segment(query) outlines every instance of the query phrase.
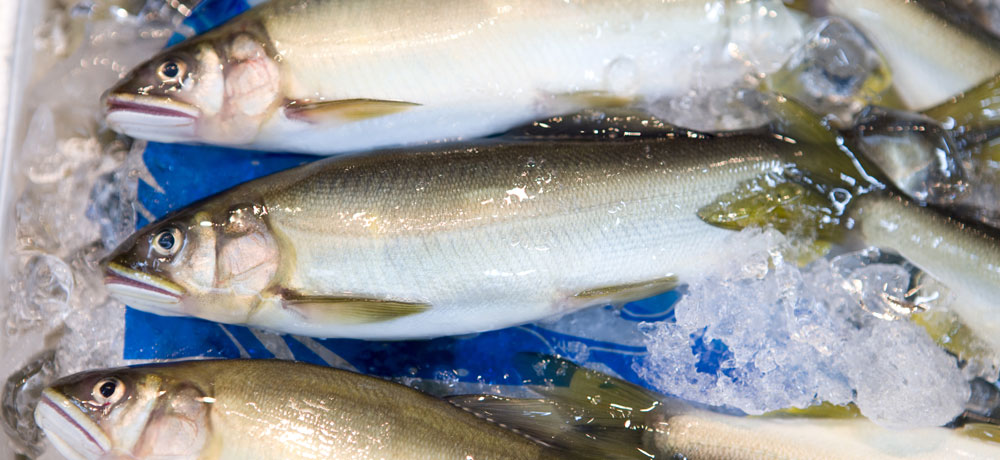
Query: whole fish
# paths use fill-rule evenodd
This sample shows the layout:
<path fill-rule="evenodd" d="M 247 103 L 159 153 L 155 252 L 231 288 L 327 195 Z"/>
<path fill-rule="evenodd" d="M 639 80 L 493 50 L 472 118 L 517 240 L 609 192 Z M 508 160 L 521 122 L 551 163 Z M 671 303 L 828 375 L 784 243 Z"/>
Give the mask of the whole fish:
<path fill-rule="evenodd" d="M 689 132 L 682 138 L 645 141 L 528 141 L 427 147 L 329 158 L 240 185 L 167 216 L 133 235 L 108 258 L 105 282 L 112 294 L 135 308 L 166 315 L 184 315 L 310 336 L 379 339 L 423 338 L 490 330 L 529 322 L 590 306 L 627 302 L 670 290 L 680 281 L 703 274 L 717 263 L 731 229 L 772 223 L 780 229 L 805 228 L 834 232 L 841 202 L 873 186 L 872 179 L 830 141 L 831 152 L 812 147 L 804 140 L 768 133 L 705 138 Z"/>
<path fill-rule="evenodd" d="M 273 459 L 321 458 L 326 459 L 501 459 L 594 458 L 584 454 L 571 455 L 541 444 L 444 401 L 398 384 L 337 369 L 283 361 L 220 360 L 194 361 L 87 372 L 65 378 L 45 390 L 35 412 L 36 421 L 59 451 L 69 459 L 128 458 Z"/>
<path fill-rule="evenodd" d="M 703 410 L 553 357 L 519 359 L 518 372 L 545 399 L 511 399 L 490 395 L 462 395 L 440 400 L 398 384 L 345 371 L 292 362 L 239 360 L 193 361 L 86 372 L 62 379 L 45 390 L 35 412 L 36 421 L 59 451 L 69 459 L 128 458 L 272 459 L 277 458 L 382 459 L 519 459 L 538 458 L 619 459 L 686 458 L 693 459 L 873 459 L 998 458 L 1000 445 L 971 438 L 962 431 L 942 428 L 888 430 L 859 417 L 834 419 L 736 417 Z"/>
<path fill-rule="evenodd" d="M 127 135 L 156 141 L 203 143 L 248 148 L 326 154 L 382 146 L 477 137 L 584 106 L 614 106 L 683 93 L 693 88 L 730 87 L 749 71 L 744 61 L 756 62 L 760 73 L 779 66 L 786 52 L 801 36 L 801 28 L 779 1 L 635 0 L 600 1 L 528 0 L 384 0 L 357 2 L 326 0 L 272 0 L 243 13 L 215 29 L 169 48 L 132 71 L 105 95 L 108 126 Z"/>
<path fill-rule="evenodd" d="M 893 84 L 906 109 L 924 110 L 942 103 L 1000 73 L 1000 47 L 994 38 L 974 28 L 958 26 L 931 12 L 918 0 L 812 0 L 813 7 L 823 12 L 843 17 L 851 21 L 863 31 L 885 58 L 892 72 Z"/>

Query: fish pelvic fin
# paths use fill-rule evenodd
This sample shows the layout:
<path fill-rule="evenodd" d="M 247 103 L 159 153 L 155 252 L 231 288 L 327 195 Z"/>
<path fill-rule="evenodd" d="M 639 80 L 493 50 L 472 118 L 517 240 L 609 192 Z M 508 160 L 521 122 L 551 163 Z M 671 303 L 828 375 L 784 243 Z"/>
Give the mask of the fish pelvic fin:
<path fill-rule="evenodd" d="M 311 321 L 339 324 L 360 324 L 382 322 L 420 313 L 429 309 L 431 305 L 423 303 L 400 301 L 352 296 L 309 296 L 286 290 L 282 295 L 282 306 Z"/>
<path fill-rule="evenodd" d="M 315 102 L 305 101 L 290 101 L 285 106 L 285 114 L 289 119 L 305 121 L 311 123 L 336 122 L 353 122 L 395 114 L 422 105 L 414 102 L 371 99 L 346 99 L 342 100 L 322 101 Z"/>
<path fill-rule="evenodd" d="M 621 305 L 633 301 L 643 299 L 667 292 L 674 289 L 679 285 L 677 276 L 669 275 L 664 277 L 648 281 L 600 287 L 581 291 L 570 298 L 570 305 L 584 307 L 600 304 Z"/>
<path fill-rule="evenodd" d="M 688 406 L 632 384 L 553 356 L 531 353 L 521 353 L 515 357 L 516 369 L 527 385 L 546 399 L 513 399 L 484 395 L 475 395 L 450 398 L 450 402 L 480 416 L 512 428 L 563 453 L 567 458 L 594 459 L 641 459 L 660 458 L 655 444 L 657 436 L 666 432 L 666 416 L 688 410 Z"/>

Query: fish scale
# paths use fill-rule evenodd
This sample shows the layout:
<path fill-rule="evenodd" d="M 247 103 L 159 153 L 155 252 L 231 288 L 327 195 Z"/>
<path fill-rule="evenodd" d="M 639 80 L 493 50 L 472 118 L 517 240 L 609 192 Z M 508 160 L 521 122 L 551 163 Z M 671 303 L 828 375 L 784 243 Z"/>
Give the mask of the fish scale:
<path fill-rule="evenodd" d="M 697 215 L 698 209 L 748 179 L 783 166 L 778 157 L 795 150 L 791 144 L 754 138 L 723 139 L 707 142 L 676 140 L 668 142 L 602 143 L 585 142 L 508 144 L 423 152 L 392 152 L 316 165 L 286 176 L 287 185 L 262 194 L 271 229 L 296 252 L 294 268 L 285 273 L 284 288 L 307 293 L 349 292 L 373 297 L 425 302 L 433 306 L 428 311 L 385 322 L 338 327 L 327 324 L 284 324 L 303 334 L 377 337 L 430 336 L 487 330 L 568 311 L 568 298 L 589 289 L 647 281 L 673 275 L 685 280 L 704 272 L 715 260 L 729 231 L 705 223 Z M 552 177 L 540 187 L 532 180 L 540 168 Z"/>
<path fill-rule="evenodd" d="M 780 65 L 789 49 L 801 39 L 801 26 L 790 19 L 781 2 L 620 0 L 612 1 L 514 0 L 447 0 L 433 3 L 416 0 L 381 0 L 359 3 L 316 0 L 274 0 L 257 6 L 213 30 L 172 47 L 134 70 L 105 96 L 108 124 L 117 131 L 159 141 L 207 143 L 265 150 L 329 154 L 389 146 L 469 139 L 501 132 L 523 123 L 584 108 L 647 103 L 700 90 L 729 87 L 750 72 L 767 72 Z M 168 79 L 158 71 L 165 62 L 183 65 L 182 81 Z M 760 20 L 770 24 L 765 33 L 756 33 Z"/>

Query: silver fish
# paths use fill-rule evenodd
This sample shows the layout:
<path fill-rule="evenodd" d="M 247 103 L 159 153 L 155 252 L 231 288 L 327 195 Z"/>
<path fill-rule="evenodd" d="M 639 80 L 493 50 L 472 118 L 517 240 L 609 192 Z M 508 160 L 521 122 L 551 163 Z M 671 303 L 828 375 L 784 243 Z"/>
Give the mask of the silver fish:
<path fill-rule="evenodd" d="M 133 307 L 161 314 L 190 316 L 310 336 L 379 339 L 421 338 L 476 332 L 521 324 L 595 305 L 626 302 L 671 290 L 679 281 L 698 277 L 717 263 L 730 229 L 770 223 L 784 230 L 805 228 L 834 239 L 844 201 L 873 187 L 873 180 L 829 140 L 827 147 L 815 147 L 805 139 L 768 133 L 716 137 L 687 133 L 684 138 L 643 141 L 521 141 L 386 151 L 372 154 L 330 158 L 243 184 L 186 208 L 132 235 L 108 260 L 105 282 L 111 293 Z"/>
<path fill-rule="evenodd" d="M 877 459 L 998 458 L 1000 445 L 972 438 L 973 431 L 941 428 L 889 430 L 859 417 L 827 419 L 789 416 L 739 417 L 703 410 L 557 358 L 522 354 L 517 357 L 517 371 L 542 399 L 512 399 L 491 395 L 462 395 L 440 400 L 395 383 L 344 371 L 285 361 L 194 361 L 87 372 L 64 378 L 45 390 L 35 412 L 36 421 L 58 450 L 72 460 L 120 457 L 137 459 L 166 458 L 237 459 L 307 458 L 358 459 L 528 459 L 532 458 L 623 459 L 681 458 L 698 459 Z"/>
<path fill-rule="evenodd" d="M 273 0 L 249 10 L 217 28 L 172 47 L 139 66 L 105 95 L 108 126 L 130 136 L 158 141 L 204 143 L 259 149 L 325 154 L 383 146 L 472 138 L 503 131 L 519 124 L 589 106 L 616 106 L 678 95 L 692 88 L 730 87 L 748 72 L 743 60 L 758 62 L 760 73 L 780 65 L 783 55 L 801 36 L 801 30 L 780 1 L 620 0 L 595 2 L 574 0 L 449 0 L 430 2 L 411 0 L 381 0 L 352 3 L 330 0 Z M 741 65 L 717 65 L 721 59 Z M 768 20 L 768 28 L 759 27 L 761 18 Z"/>

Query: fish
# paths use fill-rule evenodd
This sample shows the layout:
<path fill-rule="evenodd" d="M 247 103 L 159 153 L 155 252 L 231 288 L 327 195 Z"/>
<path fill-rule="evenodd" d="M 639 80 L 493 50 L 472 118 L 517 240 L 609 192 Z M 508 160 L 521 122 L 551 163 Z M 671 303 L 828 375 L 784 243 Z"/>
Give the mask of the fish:
<path fill-rule="evenodd" d="M 330 0 L 272 0 L 249 10 L 214 29 L 169 48 L 129 72 L 102 96 L 109 128 L 145 140 L 219 145 L 259 150 L 327 154 L 390 146 L 467 139 L 502 132 L 519 124 L 588 107 L 616 107 L 683 94 L 692 88 L 728 88 L 750 71 L 765 72 L 780 65 L 783 53 L 802 37 L 801 27 L 778 1 L 687 1 L 631 0 L 602 1 L 450 0 L 427 2 L 412 0 L 379 0 L 353 4 Z M 716 65 L 732 58 L 757 61 L 759 68 Z M 760 17 L 769 20 L 767 29 L 757 27 Z"/>
<path fill-rule="evenodd" d="M 1000 234 L 996 228 L 951 216 L 948 212 L 920 206 L 897 195 L 889 194 L 874 194 L 859 198 L 851 217 L 864 241 L 870 244 L 896 252 L 924 272 L 949 287 L 956 297 L 950 307 L 959 317 L 963 325 L 971 330 L 976 337 L 987 342 L 995 350 L 1000 350 L 1000 316 L 997 311 L 998 288 L 1000 284 Z"/>
<path fill-rule="evenodd" d="M 162 315 L 182 315 L 314 337 L 341 337 L 378 340 L 427 338 L 479 332 L 527 323 L 593 306 L 619 304 L 665 292 L 716 267 L 733 230 L 768 223 L 783 231 L 806 231 L 823 240 L 839 239 L 841 209 L 853 196 L 882 186 L 853 156 L 837 147 L 828 131 L 803 129 L 800 137 L 763 132 L 713 136 L 684 131 L 683 137 L 630 140 L 504 140 L 402 149 L 331 157 L 236 186 L 166 216 L 129 237 L 105 260 L 105 284 L 111 294 L 132 307 Z M 809 142 L 810 136 L 822 137 L 820 146 Z"/>
<path fill-rule="evenodd" d="M 1000 73 L 1000 45 L 994 37 L 974 27 L 959 26 L 934 13 L 923 4 L 931 2 L 884 0 L 873 1 L 859 0 L 817 0 L 810 7 L 816 11 L 846 18 L 863 31 L 885 58 L 892 73 L 893 86 L 905 109 L 917 111 L 925 110 L 943 103 L 956 95 L 972 88 Z"/>
<path fill-rule="evenodd" d="M 262 458 L 387 458 L 432 459 L 505 458 L 649 459 L 662 458 L 717 459 L 795 458 L 854 459 L 997 458 L 1000 445 L 974 438 L 974 432 L 944 428 L 893 430 L 882 428 L 862 417 L 816 418 L 797 416 L 740 417 L 695 407 L 557 357 L 522 352 L 514 359 L 524 384 L 541 398 L 510 398 L 494 395 L 457 395 L 439 399 L 397 383 L 342 370 L 289 361 L 269 360 L 221 360 L 185 361 L 85 372 L 60 379 L 44 390 L 34 414 L 38 424 L 58 451 L 68 459 L 127 458 Z"/>
<path fill-rule="evenodd" d="M 601 449 L 598 442 L 585 443 L 581 432 L 572 443 L 542 443 L 447 402 L 396 383 L 348 371 L 302 363 L 274 360 L 201 360 L 85 372 L 61 379 L 44 390 L 34 416 L 52 444 L 67 458 L 75 460 L 116 457 L 140 459 L 167 458 L 234 459 L 322 458 L 327 459 L 508 459 L 637 458 L 636 454 L 614 452 L 631 448 L 627 444 Z"/>

